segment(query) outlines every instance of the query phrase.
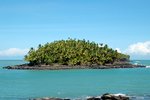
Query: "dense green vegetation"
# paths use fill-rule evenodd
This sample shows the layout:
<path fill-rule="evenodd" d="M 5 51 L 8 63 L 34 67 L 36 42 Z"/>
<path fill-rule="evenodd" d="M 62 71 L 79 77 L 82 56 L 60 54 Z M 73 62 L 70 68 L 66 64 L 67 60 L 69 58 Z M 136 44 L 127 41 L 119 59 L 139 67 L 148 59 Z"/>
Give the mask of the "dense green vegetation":
<path fill-rule="evenodd" d="M 130 60 L 129 59 L 129 55 L 122 54 L 117 52 L 117 51 L 110 48 L 106 45 L 102 44 L 97 44 L 97 43 L 84 40 L 68 39 L 69 40 L 65 40 L 55 41 L 51 43 L 48 43 L 44 45 L 40 45 L 39 44 L 38 49 L 31 48 L 27 55 L 25 56 L 25 60 L 29 62 L 33 65 L 49 65 L 53 64 L 68 65 L 90 65 L 94 64 L 99 65 L 111 64 L 115 62 L 126 61 Z"/>

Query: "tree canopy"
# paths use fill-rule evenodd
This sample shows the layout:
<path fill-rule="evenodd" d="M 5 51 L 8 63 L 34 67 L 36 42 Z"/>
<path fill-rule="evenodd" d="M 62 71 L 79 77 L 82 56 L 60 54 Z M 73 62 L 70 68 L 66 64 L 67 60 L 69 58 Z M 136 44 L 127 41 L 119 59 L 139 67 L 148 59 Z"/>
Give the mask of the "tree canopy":
<path fill-rule="evenodd" d="M 25 60 L 29 62 L 30 64 L 35 65 L 50 65 L 54 64 L 67 65 L 73 65 L 71 66 L 78 65 L 90 65 L 94 64 L 99 65 L 111 64 L 115 62 L 126 61 L 128 61 L 130 57 L 129 55 L 121 54 L 123 53 L 118 53 L 117 50 L 113 50 L 113 49 L 108 47 L 108 45 L 100 44 L 97 43 L 84 40 L 69 39 L 67 40 L 62 40 L 56 41 L 49 43 L 44 44 L 46 45 L 42 45 L 40 44 L 37 49 L 31 48 L 27 55 L 25 56 Z"/>

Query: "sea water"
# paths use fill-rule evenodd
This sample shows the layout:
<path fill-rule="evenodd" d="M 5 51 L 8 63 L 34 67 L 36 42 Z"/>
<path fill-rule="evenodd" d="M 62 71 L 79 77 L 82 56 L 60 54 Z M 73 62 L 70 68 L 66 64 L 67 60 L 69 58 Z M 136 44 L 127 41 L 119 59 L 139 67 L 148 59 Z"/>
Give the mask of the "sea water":
<path fill-rule="evenodd" d="M 117 93 L 125 94 L 131 96 L 133 100 L 150 100 L 150 68 L 137 68 L 115 69 L 88 69 L 80 70 L 82 69 L 60 70 L 12 70 L 2 69 L 3 66 L 14 65 L 26 63 L 27 62 L 22 61 L 12 60 L 2 60 L 4 61 L 0 61 L 0 100 L 28 100 L 29 98 L 50 97 L 72 98 L 73 99 L 81 98 L 83 99 L 87 97 L 88 96 L 97 96 L 101 95 L 105 93 L 110 93 L 119 94 Z M 149 66 L 150 65 L 150 61 L 135 60 L 131 62 Z"/>

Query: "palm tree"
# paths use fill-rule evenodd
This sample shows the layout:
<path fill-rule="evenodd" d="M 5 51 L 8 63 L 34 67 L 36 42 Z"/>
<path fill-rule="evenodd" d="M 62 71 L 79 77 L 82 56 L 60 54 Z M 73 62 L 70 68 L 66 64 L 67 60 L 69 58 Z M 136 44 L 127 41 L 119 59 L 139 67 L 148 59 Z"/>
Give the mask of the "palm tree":
<path fill-rule="evenodd" d="M 116 51 L 108 47 L 108 45 L 106 45 L 100 44 L 100 47 L 97 43 L 88 41 L 84 40 L 86 39 L 81 40 L 71 39 L 67 39 L 69 40 L 64 40 L 56 41 L 49 43 L 47 43 L 44 45 L 39 44 L 38 49 L 36 50 L 33 48 L 32 47 L 26 56 L 25 55 L 25 60 L 28 61 L 32 64 L 51 64 L 58 63 L 56 64 L 74 65 L 89 65 L 93 64 L 102 65 L 109 63 L 112 63 L 116 61 L 122 61 L 129 60 L 129 56 L 124 54 L 119 53 Z"/>

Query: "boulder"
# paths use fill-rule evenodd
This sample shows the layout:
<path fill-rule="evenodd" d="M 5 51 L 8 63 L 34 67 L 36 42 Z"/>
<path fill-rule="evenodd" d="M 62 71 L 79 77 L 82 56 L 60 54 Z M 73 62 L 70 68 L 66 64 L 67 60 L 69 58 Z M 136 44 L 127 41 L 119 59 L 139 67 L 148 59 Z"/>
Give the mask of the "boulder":
<path fill-rule="evenodd" d="M 113 94 L 108 93 L 104 94 L 101 96 L 93 97 L 89 97 L 85 100 L 129 100 L 129 97 L 123 94 Z M 70 99 L 58 98 L 44 97 L 46 98 L 42 98 L 28 99 L 31 100 L 72 100 Z M 75 99 L 78 100 L 83 100 L 81 99 Z"/>
<path fill-rule="evenodd" d="M 89 97 L 91 98 L 87 98 L 87 100 L 103 100 L 101 98 L 95 97 Z"/>
<path fill-rule="evenodd" d="M 103 95 L 102 94 L 101 99 L 104 100 L 129 100 L 129 97 L 122 95 L 116 95 L 107 93 Z"/>

